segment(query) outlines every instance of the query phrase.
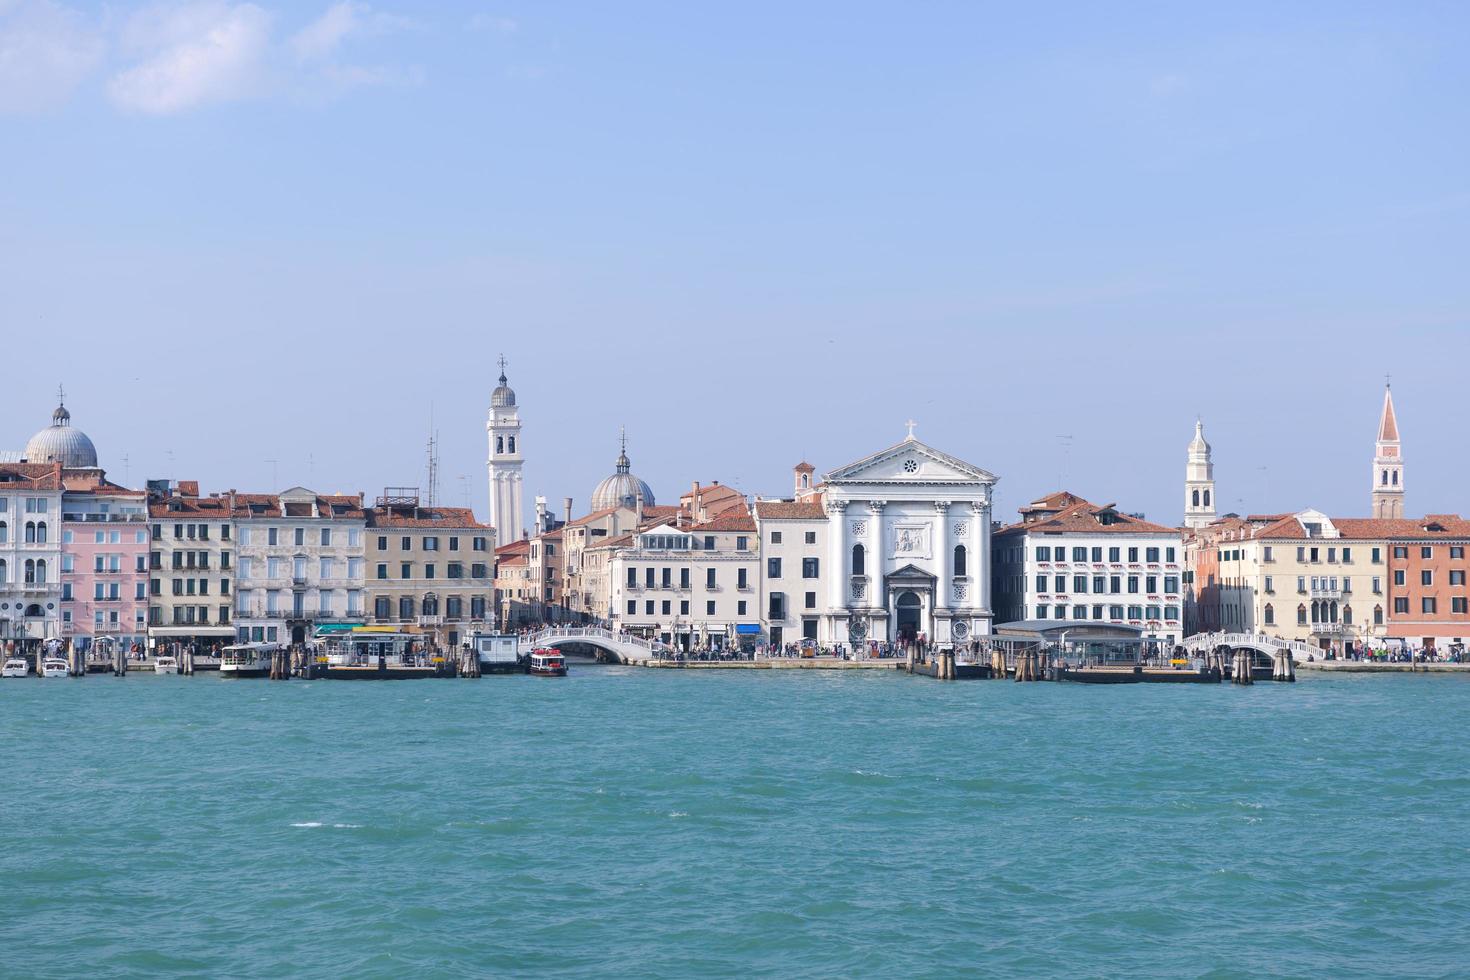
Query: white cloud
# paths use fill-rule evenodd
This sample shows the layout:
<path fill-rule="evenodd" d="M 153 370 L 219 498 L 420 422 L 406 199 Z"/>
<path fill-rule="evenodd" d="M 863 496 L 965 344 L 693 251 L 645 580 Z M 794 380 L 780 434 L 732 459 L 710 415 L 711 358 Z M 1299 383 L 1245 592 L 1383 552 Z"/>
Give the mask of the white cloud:
<path fill-rule="evenodd" d="M 233 4 L 217 0 L 156 6 L 136 13 L 123 28 L 123 46 L 144 58 L 140 63 L 114 76 L 108 86 L 109 96 L 121 108 L 152 114 L 170 114 L 212 102 L 238 100 L 261 95 L 270 85 L 265 61 L 270 47 L 271 15 L 252 3 Z"/>
<path fill-rule="evenodd" d="M 59 106 L 101 63 L 106 45 L 99 31 L 78 13 L 48 0 L 0 0 L 0 113 L 17 113 L 41 111 Z"/>
<path fill-rule="evenodd" d="M 291 38 L 290 44 L 299 62 L 319 62 L 332 58 L 348 38 L 379 35 L 409 28 L 414 25 L 406 18 L 374 10 L 366 4 L 352 0 L 340 0 Z"/>

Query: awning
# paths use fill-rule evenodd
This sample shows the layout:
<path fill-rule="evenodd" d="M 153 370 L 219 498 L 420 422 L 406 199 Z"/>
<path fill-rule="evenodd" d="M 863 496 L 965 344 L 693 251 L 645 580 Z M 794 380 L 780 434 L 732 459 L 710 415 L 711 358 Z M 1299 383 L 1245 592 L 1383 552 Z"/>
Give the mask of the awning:
<path fill-rule="evenodd" d="M 148 631 L 150 635 L 157 637 L 196 636 L 223 637 L 233 638 L 236 634 L 235 626 L 211 626 L 194 624 L 190 625 L 169 626 L 161 627 L 150 627 Z"/>
<path fill-rule="evenodd" d="M 762 628 L 757 624 L 737 624 L 736 629 L 737 634 L 759 634 Z"/>

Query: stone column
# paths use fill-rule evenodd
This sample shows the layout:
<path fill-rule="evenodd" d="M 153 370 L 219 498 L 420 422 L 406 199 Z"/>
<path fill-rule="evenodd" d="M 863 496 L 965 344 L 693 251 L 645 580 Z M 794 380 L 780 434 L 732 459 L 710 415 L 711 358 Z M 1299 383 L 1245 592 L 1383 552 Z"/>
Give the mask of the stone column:
<path fill-rule="evenodd" d="M 829 552 L 827 560 L 828 590 L 828 611 L 835 625 L 839 613 L 849 605 L 849 578 L 847 570 L 849 555 L 847 521 L 845 517 L 846 501 L 829 499 L 826 506 L 829 517 Z M 845 642 L 847 638 L 834 635 L 831 639 L 835 642 Z"/>
<path fill-rule="evenodd" d="M 934 542 L 936 557 L 937 579 L 934 611 L 936 615 L 949 609 L 951 605 L 952 578 L 953 572 L 949 530 L 949 517 L 950 501 L 936 501 L 934 505 L 936 516 L 936 528 Z"/>
<path fill-rule="evenodd" d="M 968 605 L 977 610 L 988 612 L 992 611 L 991 488 L 987 486 L 983 491 L 982 500 L 972 503 L 969 532 L 971 547 L 969 577 L 971 581 L 971 592 Z"/>
<path fill-rule="evenodd" d="M 885 569 L 883 515 L 886 501 L 868 501 L 868 543 L 866 561 L 866 572 L 868 580 L 868 607 L 885 610 L 887 603 L 885 588 Z M 874 635 L 874 639 L 885 640 L 893 638 L 886 618 L 883 622 L 883 636 Z"/>

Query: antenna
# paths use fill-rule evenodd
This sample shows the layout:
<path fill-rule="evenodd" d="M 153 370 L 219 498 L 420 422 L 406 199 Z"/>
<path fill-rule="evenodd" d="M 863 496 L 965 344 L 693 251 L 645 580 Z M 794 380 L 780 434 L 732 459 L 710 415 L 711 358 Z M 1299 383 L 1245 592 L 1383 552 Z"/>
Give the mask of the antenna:
<path fill-rule="evenodd" d="M 1070 467 L 1070 451 L 1074 437 L 1070 433 L 1056 436 L 1062 447 L 1062 466 L 1058 482 L 1058 490 L 1065 490 Z"/>
<path fill-rule="evenodd" d="M 124 485 L 130 485 L 130 456 L 125 453 L 122 457 L 125 472 Z"/>
<path fill-rule="evenodd" d="M 469 477 L 466 475 L 459 475 L 457 479 L 460 481 L 465 509 L 471 509 L 471 494 L 469 484 Z"/>
<path fill-rule="evenodd" d="M 439 475 L 439 468 L 437 442 L 437 432 L 431 431 L 427 444 L 427 466 L 428 470 L 427 485 L 427 507 L 433 507 L 437 504 Z"/>

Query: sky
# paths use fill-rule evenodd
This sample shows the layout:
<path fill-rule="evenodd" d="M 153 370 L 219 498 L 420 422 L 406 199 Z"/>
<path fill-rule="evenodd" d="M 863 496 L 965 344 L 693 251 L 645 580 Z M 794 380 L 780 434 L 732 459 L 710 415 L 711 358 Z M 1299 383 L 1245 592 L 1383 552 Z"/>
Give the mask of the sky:
<path fill-rule="evenodd" d="M 0 332 L 8 355 L 0 449 L 17 449 L 49 420 L 58 388 L 116 480 L 197 479 L 208 489 L 362 491 L 425 483 L 428 434 L 440 437 L 440 502 L 486 509 L 485 419 L 502 352 L 522 410 L 526 497 L 573 498 L 578 512 L 613 464 L 624 425 L 634 469 L 667 502 L 698 478 L 761 494 L 790 493 L 792 465 L 805 457 L 823 472 L 900 441 L 911 418 L 922 441 L 998 474 L 997 516 L 1059 487 L 1171 524 L 1181 520 L 1185 450 L 1198 415 L 1213 446 L 1222 510 L 1365 515 L 1384 376 L 1393 376 L 1411 513 L 1467 511 L 1466 365 L 1470 360 L 1470 7 L 1462 3 L 1005 4 L 967 3 L 287 3 L 0 0 Z"/>

